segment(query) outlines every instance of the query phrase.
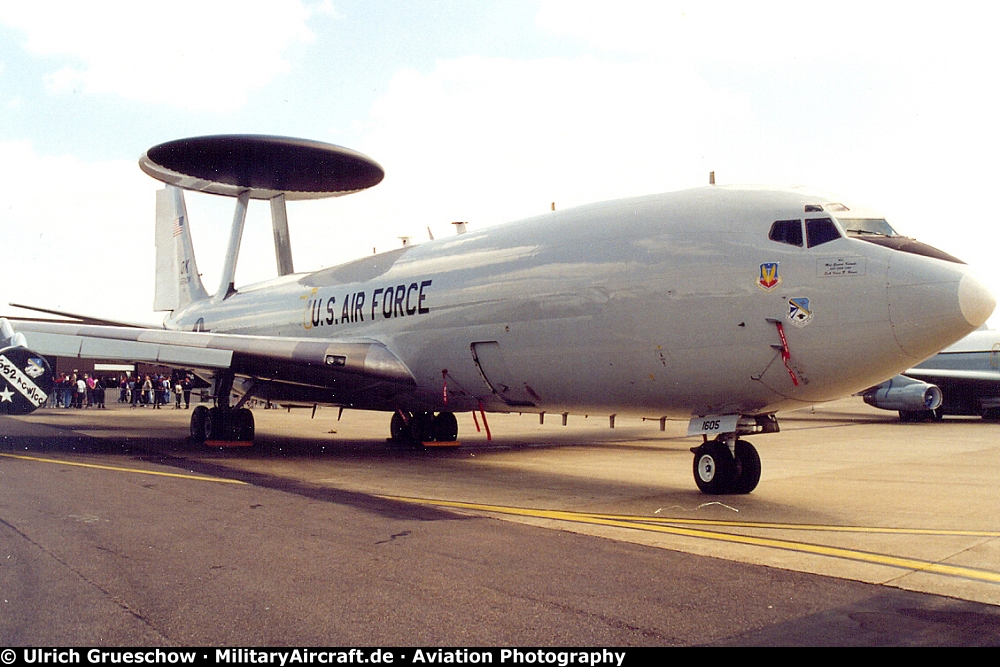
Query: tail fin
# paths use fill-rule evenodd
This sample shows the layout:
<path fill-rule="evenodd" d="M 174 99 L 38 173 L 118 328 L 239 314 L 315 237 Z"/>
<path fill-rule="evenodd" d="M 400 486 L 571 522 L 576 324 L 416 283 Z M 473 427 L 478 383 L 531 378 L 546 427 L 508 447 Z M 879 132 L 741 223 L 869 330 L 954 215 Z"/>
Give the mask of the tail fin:
<path fill-rule="evenodd" d="M 188 222 L 186 207 L 182 189 L 169 185 L 156 193 L 156 285 L 154 300 L 154 311 L 171 311 L 180 309 L 195 301 L 208 298 L 197 269 Z"/>

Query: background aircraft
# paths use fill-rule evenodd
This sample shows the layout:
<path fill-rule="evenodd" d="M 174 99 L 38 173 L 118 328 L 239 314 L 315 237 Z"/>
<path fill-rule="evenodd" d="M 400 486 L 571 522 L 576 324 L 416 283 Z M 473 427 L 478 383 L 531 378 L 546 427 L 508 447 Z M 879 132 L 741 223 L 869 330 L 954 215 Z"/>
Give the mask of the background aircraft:
<path fill-rule="evenodd" d="M 975 331 L 930 359 L 919 364 L 909 370 L 865 391 L 864 400 L 869 404 L 883 409 L 899 411 L 901 421 L 937 420 L 946 415 L 980 416 L 989 420 L 1000 420 L 1000 332 L 993 330 Z"/>
<path fill-rule="evenodd" d="M 190 430 L 195 441 L 253 441 L 253 414 L 242 406 L 248 397 L 389 411 L 394 441 L 457 443 L 457 411 L 523 411 L 689 418 L 688 435 L 703 437 L 692 462 L 696 485 L 706 493 L 749 493 L 760 481 L 760 457 L 742 435 L 778 431 L 775 412 L 842 397 L 914 365 L 983 324 L 995 307 L 994 297 L 954 257 L 899 235 L 879 216 L 801 188 L 713 187 L 599 203 L 389 251 L 309 274 L 293 273 L 284 201 L 346 194 L 380 182 L 383 169 L 368 157 L 333 145 L 277 137 L 228 135 L 174 141 L 151 148 L 139 162 L 145 172 L 169 184 L 157 197 L 157 308 L 171 311 L 162 329 L 27 322 L 2 325 L 11 346 L 0 354 L 0 371 L 8 384 L 0 410 L 22 412 L 35 408 L 51 377 L 40 354 L 154 361 L 211 375 L 217 406 L 193 411 Z M 211 297 L 202 285 L 193 251 L 182 189 L 236 197 L 235 214 L 220 287 Z M 233 281 L 249 199 L 270 200 L 279 278 L 237 289 Z"/>

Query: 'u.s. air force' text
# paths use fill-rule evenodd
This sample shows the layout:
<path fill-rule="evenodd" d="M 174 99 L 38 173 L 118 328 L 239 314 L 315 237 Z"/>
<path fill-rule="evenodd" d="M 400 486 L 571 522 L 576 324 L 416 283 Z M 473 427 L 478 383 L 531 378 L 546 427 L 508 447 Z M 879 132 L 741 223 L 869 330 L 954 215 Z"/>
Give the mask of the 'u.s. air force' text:
<path fill-rule="evenodd" d="M 339 304 L 336 295 L 325 296 L 319 294 L 319 288 L 313 288 L 310 293 L 300 297 L 306 304 L 303 314 L 303 328 L 307 330 L 323 326 L 335 326 L 343 324 L 366 321 L 366 313 L 369 321 L 374 321 L 378 318 L 385 319 L 427 314 L 431 309 L 424 303 L 427 297 L 426 290 L 433 284 L 431 279 L 378 288 L 370 292 L 362 291 L 345 294 Z"/>

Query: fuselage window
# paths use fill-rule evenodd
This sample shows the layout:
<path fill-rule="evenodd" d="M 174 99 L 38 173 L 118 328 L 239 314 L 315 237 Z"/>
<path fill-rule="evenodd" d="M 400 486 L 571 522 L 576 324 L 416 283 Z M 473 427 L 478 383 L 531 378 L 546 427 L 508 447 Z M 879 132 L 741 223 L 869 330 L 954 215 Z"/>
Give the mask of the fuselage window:
<path fill-rule="evenodd" d="M 827 218 L 820 219 L 806 219 L 807 246 L 811 248 L 840 238 L 841 234 L 832 220 Z"/>
<path fill-rule="evenodd" d="M 801 220 L 785 220 L 774 222 L 769 233 L 769 239 L 777 242 L 784 243 L 800 247 L 803 245 L 803 238 L 802 233 Z"/>

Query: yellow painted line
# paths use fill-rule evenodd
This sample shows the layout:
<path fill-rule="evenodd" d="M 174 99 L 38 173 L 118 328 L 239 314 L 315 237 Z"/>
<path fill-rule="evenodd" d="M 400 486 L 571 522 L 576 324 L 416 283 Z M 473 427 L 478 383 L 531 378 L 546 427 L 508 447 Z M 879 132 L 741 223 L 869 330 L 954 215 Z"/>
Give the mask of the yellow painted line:
<path fill-rule="evenodd" d="M 722 520 L 640 516 L 634 515 L 614 515 L 594 513 L 581 513 L 582 516 L 649 523 L 693 525 L 744 528 L 750 528 L 831 532 L 944 536 L 1000 538 L 1000 531 L 899 528 L 863 526 L 844 526 L 788 523 L 744 522 Z"/>
<path fill-rule="evenodd" d="M 162 472 L 130 468 L 83 463 L 4 453 L 0 453 L 0 457 L 47 463 L 112 471 L 132 473 L 211 482 L 245 485 L 243 481 L 201 476 Z"/>
<path fill-rule="evenodd" d="M 850 549 L 786 540 L 729 534 L 719 532 L 634 521 L 556 510 L 542 510 L 440 500 L 385 496 L 394 500 L 449 508 L 473 510 L 486 512 L 649 531 L 680 536 L 785 550 L 930 573 L 1000 584 L 1000 573 L 909 558 L 886 555 Z"/>

